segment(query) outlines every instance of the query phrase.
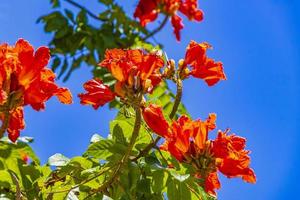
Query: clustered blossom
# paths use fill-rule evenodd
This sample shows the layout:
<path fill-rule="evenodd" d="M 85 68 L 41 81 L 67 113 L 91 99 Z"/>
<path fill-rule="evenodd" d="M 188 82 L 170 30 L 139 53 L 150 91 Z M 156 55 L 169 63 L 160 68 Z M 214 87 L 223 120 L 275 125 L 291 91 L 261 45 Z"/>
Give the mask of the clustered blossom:
<path fill-rule="evenodd" d="M 8 124 L 7 129 L 9 139 L 14 142 L 16 141 L 20 134 L 20 130 L 24 129 L 25 125 L 24 120 L 23 107 L 29 105 L 37 111 L 45 109 L 45 102 L 53 96 L 57 96 L 60 102 L 66 104 L 72 103 L 72 96 L 70 92 L 67 88 L 61 88 L 55 84 L 55 75 L 51 70 L 46 67 L 50 58 L 50 53 L 48 47 L 40 47 L 34 53 L 34 48 L 26 41 L 21 39 L 16 42 L 15 46 L 10 46 L 7 44 L 0 44 L 0 107 L 1 111 L 0 118 L 3 127 L 7 121 Z"/>
<path fill-rule="evenodd" d="M 108 86 L 103 84 L 101 80 L 97 79 L 91 80 L 84 84 L 84 88 L 86 89 L 87 93 L 79 94 L 80 99 L 82 104 L 87 104 L 91 105 L 96 109 L 101 106 L 113 100 L 117 96 L 124 98 L 134 98 L 134 94 L 141 93 L 151 93 L 155 86 L 156 86 L 162 81 L 162 75 L 159 70 L 164 66 L 164 61 L 161 56 L 154 53 L 147 53 L 143 51 L 138 49 L 130 50 L 115 49 L 111 49 L 106 51 L 104 60 L 98 65 L 108 69 L 116 80 L 116 82 L 112 91 Z"/>
<path fill-rule="evenodd" d="M 179 63 L 181 70 L 183 70 L 189 66 L 190 66 L 192 70 L 190 71 L 188 75 L 192 75 L 193 77 L 203 79 L 208 85 L 209 86 L 215 85 L 218 81 L 222 80 L 226 80 L 226 77 L 223 70 L 223 66 L 222 62 L 216 62 L 212 59 L 207 57 L 206 53 L 207 49 L 213 48 L 207 43 L 198 43 L 194 41 L 191 41 L 186 49 L 186 52 L 184 60 Z"/>
<path fill-rule="evenodd" d="M 216 128 L 216 115 L 211 113 L 206 121 L 198 120 L 194 121 L 184 115 L 177 120 L 169 124 L 164 117 L 161 108 L 155 105 L 151 104 L 143 109 L 143 118 L 150 128 L 156 133 L 165 139 L 165 143 L 160 148 L 163 150 L 167 151 L 180 162 L 184 162 L 192 165 L 195 169 L 195 177 L 205 180 L 203 186 L 207 193 L 215 195 L 215 190 L 220 188 L 220 184 L 217 173 L 219 171 L 229 178 L 240 177 L 245 181 L 251 183 L 256 183 L 256 178 L 253 170 L 249 167 L 250 163 L 249 151 L 245 149 L 246 140 L 233 134 L 229 135 L 225 132 L 219 131 L 217 138 L 214 140 L 208 140 L 208 133 Z"/>
<path fill-rule="evenodd" d="M 142 26 L 146 26 L 150 22 L 155 21 L 160 13 L 164 14 L 171 17 L 171 23 L 173 27 L 175 36 L 178 41 L 180 40 L 180 32 L 184 26 L 182 22 L 182 18 L 178 15 L 178 11 L 179 12 L 187 17 L 191 21 L 197 21 L 199 22 L 203 20 L 203 12 L 198 8 L 198 4 L 197 0 L 140 0 L 138 4 L 134 13 L 134 17 L 139 18 L 140 22 Z"/>

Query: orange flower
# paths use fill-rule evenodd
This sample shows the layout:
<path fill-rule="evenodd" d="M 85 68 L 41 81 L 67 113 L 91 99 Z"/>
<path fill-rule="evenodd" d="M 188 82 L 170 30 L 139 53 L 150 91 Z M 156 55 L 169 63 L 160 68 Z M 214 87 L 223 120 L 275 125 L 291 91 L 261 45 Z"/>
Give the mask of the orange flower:
<path fill-rule="evenodd" d="M 191 153 L 191 152 L 196 153 L 203 150 L 205 146 L 208 136 L 208 132 L 215 128 L 215 124 L 216 114 L 210 114 L 208 120 L 204 121 L 199 120 L 193 121 L 185 115 L 181 116 L 177 121 L 173 121 L 170 126 L 164 117 L 162 112 L 162 108 L 150 103 L 150 106 L 144 108 L 143 112 L 143 116 L 145 121 L 150 128 L 156 133 L 166 139 L 166 142 L 160 148 L 166 151 L 169 151 L 177 160 L 182 161 L 185 159 L 186 154 Z"/>
<path fill-rule="evenodd" d="M 46 67 L 50 58 L 50 53 L 48 47 L 40 47 L 34 53 L 34 48 L 26 41 L 21 39 L 16 42 L 15 46 L 10 46 L 6 44 L 0 44 L 0 107 L 5 110 L 9 109 L 9 121 L 7 129 L 8 135 L 11 141 L 16 141 L 20 134 L 20 130 L 24 129 L 23 112 L 23 106 L 29 105 L 36 110 L 40 110 L 45 108 L 45 102 L 53 96 L 57 96 L 60 101 L 65 104 L 69 104 L 72 103 L 72 96 L 70 92 L 67 88 L 60 88 L 55 83 L 55 76 L 53 72 Z M 1 113 L 1 119 L 3 123 L 7 116 Z"/>
<path fill-rule="evenodd" d="M 197 120 L 194 121 L 184 115 L 177 120 L 172 122 L 171 126 L 168 125 L 162 114 L 161 108 L 151 104 L 144 116 L 146 122 L 152 130 L 166 139 L 163 145 L 161 145 L 160 149 L 167 151 L 180 162 L 185 162 L 192 165 L 196 171 L 195 177 L 202 179 L 204 181 L 202 185 L 206 192 L 214 196 L 216 195 L 215 190 L 221 188 L 217 173 L 218 170 L 229 178 L 236 177 L 241 177 L 245 182 L 254 183 L 257 181 L 253 170 L 249 167 L 250 163 L 249 151 L 245 150 L 245 139 L 234 135 L 227 136 L 226 133 L 219 132 L 218 137 L 212 141 L 208 139 L 208 133 L 216 128 L 216 114 L 212 113 L 205 121 Z"/>
<path fill-rule="evenodd" d="M 219 131 L 218 136 L 213 142 L 213 146 L 212 150 L 215 157 L 219 158 L 220 162 L 219 161 L 218 169 L 225 175 L 229 178 L 236 177 L 241 177 L 245 181 L 251 183 L 256 183 L 256 178 L 253 170 L 249 167 L 250 163 L 250 159 L 249 155 L 250 151 L 245 150 L 245 145 L 246 139 L 233 135 L 227 135 L 227 132 L 223 132 Z"/>
<path fill-rule="evenodd" d="M 146 92 L 151 92 L 155 86 L 159 84 L 161 80 L 161 76 L 160 69 L 164 66 L 164 62 L 162 58 L 155 54 L 148 54 L 143 51 L 138 49 L 134 50 L 110 49 L 112 50 L 106 50 L 104 60 L 98 65 L 106 68 L 111 72 L 113 76 L 117 81 L 116 86 L 116 92 L 119 96 L 123 97 L 126 92 L 133 93 L 140 91 Z"/>
<path fill-rule="evenodd" d="M 178 15 L 174 15 L 173 17 L 172 15 L 171 22 L 174 30 L 173 31 L 175 35 L 177 40 L 180 41 L 180 32 L 182 28 L 183 30 L 184 26 L 182 22 L 182 20 Z"/>
<path fill-rule="evenodd" d="M 92 105 L 94 109 L 97 109 L 107 103 L 113 100 L 115 97 L 114 93 L 110 90 L 108 86 L 104 85 L 101 80 L 97 79 L 93 79 L 89 81 L 87 81 L 84 85 L 84 89 L 88 92 L 84 94 L 84 93 L 78 95 L 81 100 L 81 104 L 86 105 Z"/>
<path fill-rule="evenodd" d="M 145 26 L 150 22 L 154 21 L 157 17 L 159 12 L 158 5 L 158 0 L 140 0 L 140 1 L 135 11 L 134 16 L 135 18 L 139 18 L 140 22 L 142 26 Z"/>
<path fill-rule="evenodd" d="M 154 104 L 150 104 L 148 107 L 144 108 L 142 113 L 144 119 L 147 124 L 154 132 L 163 137 L 168 137 L 169 133 L 169 125 L 165 118 L 164 117 L 162 112 L 162 108 Z"/>
<path fill-rule="evenodd" d="M 174 29 L 174 33 L 178 41 L 180 41 L 180 31 L 183 27 L 182 21 L 181 17 L 177 13 L 177 11 L 181 12 L 183 15 L 187 16 L 190 21 L 202 21 L 203 17 L 202 10 L 198 9 L 198 5 L 197 0 L 144 0 L 140 0 L 134 14 L 134 17 L 139 19 L 142 26 L 146 26 L 150 22 L 154 22 L 157 18 L 159 13 L 162 13 L 168 16 L 171 16 L 171 22 Z"/>
<path fill-rule="evenodd" d="M 206 52 L 207 48 L 208 49 L 212 47 L 207 43 L 196 43 L 195 41 L 191 41 L 187 48 L 186 54 L 185 55 L 184 66 L 190 65 L 192 69 L 193 70 L 189 73 L 193 76 L 197 78 L 203 79 L 208 85 L 209 86 L 211 86 L 215 84 L 220 80 L 226 80 L 226 77 L 223 71 L 223 64 L 220 62 L 215 62 L 214 60 L 207 57 Z"/>

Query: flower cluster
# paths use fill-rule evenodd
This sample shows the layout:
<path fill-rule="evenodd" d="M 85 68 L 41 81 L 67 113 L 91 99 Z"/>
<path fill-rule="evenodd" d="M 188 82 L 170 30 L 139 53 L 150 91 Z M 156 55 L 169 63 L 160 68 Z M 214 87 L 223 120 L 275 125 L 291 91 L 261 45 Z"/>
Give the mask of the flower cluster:
<path fill-rule="evenodd" d="M 179 12 L 186 16 L 191 21 L 195 20 L 196 21 L 202 21 L 203 17 L 203 13 L 199 8 L 198 10 L 198 5 L 197 0 L 140 0 L 134 14 L 134 17 L 139 18 L 140 22 L 142 26 L 146 26 L 150 22 L 155 21 L 157 18 L 159 13 L 162 13 L 166 15 L 171 17 L 171 23 L 173 27 L 175 36 L 178 41 L 180 40 L 180 32 L 184 26 L 182 22 L 182 18 L 178 15 L 178 11 Z"/>
<path fill-rule="evenodd" d="M 45 108 L 45 102 L 53 96 L 57 96 L 60 102 L 67 104 L 72 103 L 72 95 L 68 89 L 59 87 L 55 83 L 55 74 L 50 69 L 46 68 L 50 58 L 50 53 L 48 47 L 40 47 L 34 53 L 34 48 L 26 41 L 21 39 L 16 42 L 15 46 L 10 46 L 7 44 L 0 44 L 0 111 L 1 109 L 0 119 L 2 122 L 1 133 L 7 131 L 9 139 L 14 142 L 16 141 L 20 134 L 20 130 L 24 129 L 25 125 L 24 121 L 23 106 L 29 105 L 34 109 L 38 111 Z"/>
<path fill-rule="evenodd" d="M 225 130 L 225 132 L 219 131 L 217 138 L 214 140 L 208 140 L 208 133 L 216 128 L 216 115 L 211 113 L 206 121 L 198 120 L 194 121 L 184 115 L 180 117 L 177 121 L 173 121 L 169 124 L 165 119 L 161 108 L 155 105 L 151 104 L 143 109 L 143 117 L 148 126 L 156 133 L 165 139 L 165 143 L 160 148 L 163 150 L 167 151 L 180 162 L 184 162 L 192 165 L 195 170 L 194 176 L 204 181 L 202 185 L 209 194 L 216 195 L 215 190 L 220 188 L 220 184 L 217 173 L 219 171 L 229 178 L 236 177 L 241 177 L 245 182 L 254 183 L 257 181 L 253 170 L 249 167 L 250 163 L 249 151 L 245 150 L 245 144 L 246 140 L 233 134 L 229 136 Z"/>
<path fill-rule="evenodd" d="M 198 43 L 194 41 L 191 41 L 186 49 L 185 59 L 179 61 L 179 68 L 180 66 L 182 73 L 183 71 L 183 77 L 184 79 L 186 75 L 192 75 L 193 77 L 202 79 L 209 85 L 207 86 L 211 86 L 215 84 L 220 80 L 226 80 L 226 77 L 223 70 L 223 66 L 222 62 L 216 62 L 212 59 L 207 57 L 206 53 L 207 49 L 213 48 L 207 43 Z M 184 74 L 184 73 L 189 65 L 190 66 L 192 70 L 186 74 Z"/>
<path fill-rule="evenodd" d="M 124 99 L 126 98 L 130 101 L 134 101 L 137 95 L 151 92 L 162 80 L 162 75 L 159 70 L 164 66 L 164 62 L 163 58 L 155 53 L 147 53 L 138 49 L 130 50 L 112 49 L 106 51 L 104 60 L 98 65 L 108 69 L 116 80 L 116 82 L 113 89 L 111 89 L 100 80 L 96 79 L 91 80 L 84 84 L 84 87 L 87 93 L 79 94 L 82 104 L 87 105 L 92 105 L 95 109 L 113 100 L 117 96 Z"/>

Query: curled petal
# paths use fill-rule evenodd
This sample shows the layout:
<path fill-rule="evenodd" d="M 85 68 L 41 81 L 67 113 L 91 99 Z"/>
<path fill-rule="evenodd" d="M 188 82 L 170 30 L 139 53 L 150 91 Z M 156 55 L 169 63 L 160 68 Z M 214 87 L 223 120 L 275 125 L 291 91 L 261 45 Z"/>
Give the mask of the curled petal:
<path fill-rule="evenodd" d="M 205 187 L 204 187 L 206 192 L 213 196 L 216 196 L 216 194 L 215 190 L 220 189 L 221 186 L 220 183 L 217 173 L 218 172 L 213 172 L 209 174 L 205 180 Z"/>
<path fill-rule="evenodd" d="M 18 138 L 20 134 L 20 130 L 22 130 L 25 128 L 24 115 L 23 111 L 23 107 L 19 107 L 14 110 L 10 112 L 9 125 L 7 130 L 9 139 L 13 142 L 15 142 Z"/>
<path fill-rule="evenodd" d="M 181 17 L 180 17 L 177 15 L 173 15 L 171 19 L 171 22 L 173 27 L 173 31 L 176 37 L 177 41 L 180 41 L 180 32 L 184 27 L 184 25 L 183 25 Z"/>
<path fill-rule="evenodd" d="M 158 1 L 156 0 L 140 0 L 138 4 L 134 13 L 134 17 L 139 19 L 142 26 L 146 26 L 148 23 L 153 21 L 157 18 L 158 14 Z"/>
<path fill-rule="evenodd" d="M 218 81 L 222 80 L 226 80 L 226 77 L 223 70 L 223 64 L 220 62 L 216 62 L 212 59 L 208 58 L 206 54 L 206 50 L 212 47 L 207 43 L 201 43 L 199 44 L 192 40 L 187 48 L 187 49 L 185 57 L 185 64 L 189 65 L 192 67 L 192 71 L 189 73 L 193 76 L 197 78 L 203 79 L 208 85 L 209 86 L 215 85 Z"/>
<path fill-rule="evenodd" d="M 162 112 L 162 108 L 154 104 L 150 104 L 148 107 L 144 108 L 142 113 L 143 115 L 143 117 L 148 126 L 157 134 L 163 137 L 169 137 L 169 125 L 165 118 L 164 117 Z"/>
<path fill-rule="evenodd" d="M 80 103 L 84 105 L 92 105 L 94 109 L 98 109 L 99 107 L 104 105 L 109 102 L 113 100 L 115 97 L 114 93 L 111 91 L 109 87 L 103 84 L 101 80 L 97 79 L 92 79 L 84 84 L 84 89 L 88 92 L 86 93 L 82 93 L 78 95 L 81 101 Z"/>

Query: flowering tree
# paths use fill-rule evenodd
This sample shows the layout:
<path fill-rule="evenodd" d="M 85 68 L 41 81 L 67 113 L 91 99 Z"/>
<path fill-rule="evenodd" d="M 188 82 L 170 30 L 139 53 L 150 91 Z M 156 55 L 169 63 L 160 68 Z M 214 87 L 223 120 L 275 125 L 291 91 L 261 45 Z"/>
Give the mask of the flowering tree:
<path fill-rule="evenodd" d="M 69 10 L 61 8 L 59 0 L 51 0 L 55 11 L 42 17 L 37 21 L 45 23 L 45 32 L 53 32 L 53 38 L 49 45 L 51 49 L 42 46 L 36 50 L 24 39 L 17 40 L 16 45 L 0 44 L 0 118 L 2 122 L 0 130 L 0 192 L 3 197 L 14 199 L 171 199 L 213 199 L 217 197 L 216 192 L 221 186 L 218 176 L 219 172 L 230 178 L 238 177 L 249 183 L 256 183 L 255 173 L 250 167 L 249 151 L 245 149 L 246 139 L 230 133 L 229 129 L 212 133 L 216 128 L 216 114 L 210 113 L 205 120 L 191 118 L 181 101 L 183 93 L 183 81 L 189 78 L 201 79 L 210 87 L 226 79 L 223 69 L 223 64 L 208 57 L 205 52 L 212 46 L 205 42 L 201 43 L 191 40 L 182 59 L 177 62 L 167 58 L 161 45 L 155 47 L 147 40 L 163 28 L 170 18 L 176 39 L 180 42 L 180 31 L 184 28 L 180 14 L 185 16 L 191 21 L 203 21 L 203 15 L 196 0 L 140 0 L 134 13 L 136 21 L 127 16 L 120 6 L 111 0 L 99 0 L 105 9 L 99 16 L 93 13 L 83 6 L 72 0 L 63 0 L 79 9 L 77 16 Z M 83 84 L 84 92 L 78 95 L 82 104 L 98 109 L 109 102 L 111 108 L 119 110 L 116 118 L 110 122 L 110 131 L 106 139 L 98 135 L 93 135 L 90 144 L 83 155 L 71 158 L 58 154 L 51 156 L 47 164 L 41 166 L 39 160 L 30 147 L 31 138 L 20 136 L 20 131 L 25 128 L 23 107 L 29 105 L 37 111 L 45 109 L 45 102 L 55 95 L 61 103 L 68 104 L 72 103 L 72 96 L 69 90 L 56 85 L 54 71 L 60 68 L 59 77 L 65 74 L 64 81 L 84 62 L 93 66 L 94 78 Z M 165 16 L 162 23 L 151 32 L 144 27 L 149 23 L 155 21 L 160 14 Z M 168 88 L 167 79 L 177 86 L 176 95 Z M 47 67 L 50 57 L 50 50 L 53 59 L 52 70 Z M 214 139 L 209 140 L 209 133 Z M 90 24 L 89 19 L 96 21 Z"/>

